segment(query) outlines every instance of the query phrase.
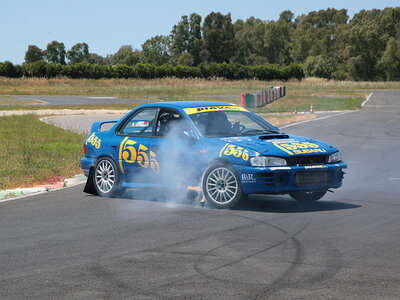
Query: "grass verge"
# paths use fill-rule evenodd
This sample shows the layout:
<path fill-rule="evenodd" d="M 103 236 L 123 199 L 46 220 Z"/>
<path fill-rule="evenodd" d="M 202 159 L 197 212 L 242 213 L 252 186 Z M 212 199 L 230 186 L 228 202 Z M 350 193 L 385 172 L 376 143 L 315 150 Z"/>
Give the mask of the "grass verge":
<path fill-rule="evenodd" d="M 110 96 L 125 98 L 146 99 L 154 99 L 171 101 L 180 100 L 196 100 L 219 101 L 240 104 L 240 93 L 260 91 L 274 85 L 286 85 L 288 96 L 256 112 L 293 112 L 297 106 L 298 111 L 309 111 L 311 103 L 315 110 L 340 110 L 357 109 L 368 94 L 374 90 L 393 90 L 400 89 L 400 82 L 366 82 L 334 81 L 312 78 L 307 78 L 301 81 L 292 81 L 282 82 L 276 81 L 268 82 L 257 80 L 242 80 L 232 81 L 221 79 L 189 79 L 167 78 L 147 80 L 131 79 L 102 79 L 98 80 L 57 78 L 53 79 L 37 78 L 19 78 L 15 79 L 0 77 L 0 95 L 8 95 L 3 97 L 8 101 L 3 101 L 5 105 L 0 105 L 0 110 L 52 109 L 56 107 L 44 105 L 25 105 L 14 101 L 9 95 L 64 95 L 99 96 Z M 130 104 L 113 104 L 111 99 L 109 104 L 99 104 L 64 106 L 56 108 L 86 109 L 130 109 L 134 106 Z"/>
<path fill-rule="evenodd" d="M 316 93 L 350 95 L 362 91 L 400 89 L 400 82 L 367 82 L 337 81 L 314 78 L 307 78 L 301 81 L 289 81 L 285 82 L 277 81 L 243 80 L 231 81 L 223 79 L 214 79 L 210 80 L 197 78 L 189 79 L 167 78 L 147 80 L 133 79 L 100 79 L 100 80 L 57 78 L 53 79 L 37 78 L 8 78 L 0 77 L 0 95 L 78 95 L 109 96 L 135 98 L 170 99 L 176 97 L 180 97 L 210 95 L 230 95 L 237 98 L 242 92 L 252 92 L 264 89 L 272 85 L 287 85 L 288 95 L 295 91 L 312 95 Z"/>
<path fill-rule="evenodd" d="M 22 186 L 27 187 L 38 184 L 70 177 L 81 172 L 80 165 L 80 159 L 82 155 L 82 144 L 85 136 L 41 122 L 36 116 L 30 115 L 20 116 L 0 117 L 0 186 L 4 189 L 16 188 Z"/>

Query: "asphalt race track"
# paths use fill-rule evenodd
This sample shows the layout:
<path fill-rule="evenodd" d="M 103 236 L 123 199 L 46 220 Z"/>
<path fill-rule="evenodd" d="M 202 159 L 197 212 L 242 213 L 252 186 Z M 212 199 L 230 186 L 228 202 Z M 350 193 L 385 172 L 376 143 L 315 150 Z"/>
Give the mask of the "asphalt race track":
<path fill-rule="evenodd" d="M 302 207 L 288 197 L 255 196 L 239 209 L 221 211 L 187 204 L 156 202 L 149 193 L 135 194 L 136 199 L 106 199 L 82 194 L 83 185 L 49 193 L 0 203 L 0 299 L 189 299 L 399 299 L 400 292 L 400 92 L 375 92 L 363 109 L 286 128 L 287 132 L 321 139 L 339 147 L 349 167 L 342 188 L 328 195 L 312 207 Z"/>

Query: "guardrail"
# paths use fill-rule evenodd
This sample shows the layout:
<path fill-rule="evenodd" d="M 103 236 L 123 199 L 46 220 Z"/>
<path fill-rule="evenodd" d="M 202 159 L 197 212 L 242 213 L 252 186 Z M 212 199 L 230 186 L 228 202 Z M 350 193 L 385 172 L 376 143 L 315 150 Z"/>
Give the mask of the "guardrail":
<path fill-rule="evenodd" d="M 270 89 L 261 91 L 262 92 L 248 93 L 242 93 L 241 96 L 241 106 L 245 108 L 257 108 L 265 106 L 265 105 L 274 101 L 282 97 L 286 96 L 286 87 L 284 86 L 272 86 Z"/>

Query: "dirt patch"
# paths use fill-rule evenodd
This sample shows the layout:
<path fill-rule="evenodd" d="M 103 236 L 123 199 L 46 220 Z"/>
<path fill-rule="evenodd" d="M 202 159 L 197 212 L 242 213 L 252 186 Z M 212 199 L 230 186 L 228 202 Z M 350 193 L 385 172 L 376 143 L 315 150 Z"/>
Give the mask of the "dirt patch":
<path fill-rule="evenodd" d="M 294 114 L 292 115 L 273 115 L 267 116 L 269 115 L 263 115 L 262 117 L 267 121 L 273 125 L 278 127 L 289 124 L 293 123 L 298 122 L 315 119 L 317 115 L 309 114 Z"/>

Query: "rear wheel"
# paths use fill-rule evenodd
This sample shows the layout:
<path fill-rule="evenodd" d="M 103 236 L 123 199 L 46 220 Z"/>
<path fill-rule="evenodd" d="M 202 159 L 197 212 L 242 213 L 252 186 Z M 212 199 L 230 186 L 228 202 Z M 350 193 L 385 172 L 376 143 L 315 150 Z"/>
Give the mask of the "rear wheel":
<path fill-rule="evenodd" d="M 104 197 L 111 197 L 116 196 L 120 192 L 121 182 L 121 176 L 114 161 L 111 159 L 106 157 L 102 157 L 95 163 L 93 178 L 94 186 L 99 196 Z"/>
<path fill-rule="evenodd" d="M 293 192 L 288 194 L 295 200 L 301 203 L 312 203 L 320 199 L 325 195 L 327 191 L 314 191 L 308 192 L 304 191 L 301 191 L 297 192 Z"/>
<path fill-rule="evenodd" d="M 242 191 L 240 181 L 237 175 L 235 170 L 231 166 L 223 164 L 216 164 L 209 167 L 206 171 L 203 176 L 203 180 L 202 185 L 203 193 L 208 203 L 212 206 L 216 208 L 233 208 L 238 204 L 242 197 Z"/>

